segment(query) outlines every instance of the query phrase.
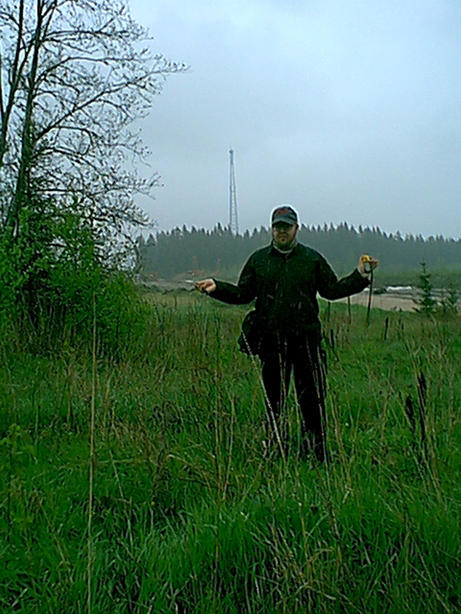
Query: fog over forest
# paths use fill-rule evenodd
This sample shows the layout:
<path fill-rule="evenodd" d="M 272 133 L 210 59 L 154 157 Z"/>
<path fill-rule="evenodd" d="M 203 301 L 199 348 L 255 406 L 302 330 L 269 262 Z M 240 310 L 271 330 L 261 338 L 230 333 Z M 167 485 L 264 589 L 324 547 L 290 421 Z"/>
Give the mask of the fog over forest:
<path fill-rule="evenodd" d="M 344 223 L 339 225 L 301 226 L 298 235 L 299 241 L 321 252 L 339 274 L 345 274 L 355 266 L 360 253 L 369 253 L 381 260 L 379 273 L 399 275 L 418 270 L 423 261 L 429 269 L 437 273 L 444 272 L 460 278 L 461 240 L 447 239 L 441 236 L 425 238 L 419 236 L 383 233 L 379 228 L 354 227 Z M 137 241 L 141 273 L 167 278 L 189 271 L 236 275 L 250 253 L 270 242 L 270 231 L 264 227 L 238 235 L 218 224 L 212 231 L 183 227 L 149 236 L 146 240 L 140 236 Z"/>

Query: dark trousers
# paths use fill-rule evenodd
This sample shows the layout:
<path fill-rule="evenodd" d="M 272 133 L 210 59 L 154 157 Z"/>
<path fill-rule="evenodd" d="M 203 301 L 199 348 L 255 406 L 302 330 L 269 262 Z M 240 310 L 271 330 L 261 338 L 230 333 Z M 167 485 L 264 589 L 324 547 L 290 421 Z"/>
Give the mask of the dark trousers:
<path fill-rule="evenodd" d="M 282 446 L 285 451 L 288 443 L 287 439 L 286 418 L 284 411 L 288 394 L 292 371 L 301 415 L 301 454 L 305 455 L 313 452 L 320 461 L 325 460 L 325 423 L 326 365 L 325 356 L 317 336 L 293 336 L 279 337 L 269 340 L 260 356 L 262 364 L 262 374 L 266 397 L 266 405 L 271 445 Z"/>

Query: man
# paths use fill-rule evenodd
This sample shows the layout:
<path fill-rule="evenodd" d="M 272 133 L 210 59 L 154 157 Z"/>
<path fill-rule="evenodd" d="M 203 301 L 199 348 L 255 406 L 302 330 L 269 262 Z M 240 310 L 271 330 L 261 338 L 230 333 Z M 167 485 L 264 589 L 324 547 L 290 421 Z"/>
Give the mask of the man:
<path fill-rule="evenodd" d="M 237 285 L 213 279 L 207 279 L 196 282 L 197 289 L 218 300 L 233 304 L 246 304 L 256 299 L 253 323 L 243 340 L 251 339 L 251 353 L 258 354 L 261 360 L 263 381 L 266 395 L 266 405 L 272 443 L 286 449 L 286 434 L 281 419 L 288 390 L 292 370 L 301 414 L 301 452 L 306 454 L 312 451 L 321 462 L 326 459 L 325 438 L 325 364 L 324 353 L 321 347 L 321 333 L 317 293 L 329 300 L 339 299 L 361 291 L 369 285 L 369 275 L 378 264 L 376 259 L 361 255 L 358 268 L 349 275 L 339 280 L 325 259 L 316 251 L 297 242 L 298 215 L 290 205 L 282 205 L 274 210 L 271 217 L 272 241 L 270 245 L 258 250 L 251 255 L 242 270 Z"/>

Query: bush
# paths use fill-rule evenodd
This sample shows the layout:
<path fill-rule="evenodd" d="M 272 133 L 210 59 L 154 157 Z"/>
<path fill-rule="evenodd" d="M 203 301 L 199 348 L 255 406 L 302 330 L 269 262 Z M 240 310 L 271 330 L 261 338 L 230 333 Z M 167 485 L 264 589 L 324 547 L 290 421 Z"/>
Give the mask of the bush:
<path fill-rule="evenodd" d="M 52 350 L 66 342 L 73 345 L 88 344 L 91 340 L 94 325 L 97 335 L 97 350 L 103 353 L 109 349 L 114 356 L 135 338 L 144 319 L 138 317 L 137 311 L 144 308 L 133 283 L 126 273 L 112 269 L 100 261 L 96 244 L 89 224 L 71 212 L 56 214 L 52 202 L 47 201 L 21 210 L 19 223 L 22 231 L 15 237 L 5 228 L 0 236 L 0 326 L 13 330 L 15 335 L 35 351 Z"/>

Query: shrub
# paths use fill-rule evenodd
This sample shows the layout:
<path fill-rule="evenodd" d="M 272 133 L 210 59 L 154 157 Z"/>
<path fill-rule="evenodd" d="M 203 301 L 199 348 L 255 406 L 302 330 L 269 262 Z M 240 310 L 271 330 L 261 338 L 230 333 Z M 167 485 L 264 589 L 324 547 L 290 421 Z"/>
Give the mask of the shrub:
<path fill-rule="evenodd" d="M 88 343 L 92 336 L 93 323 L 97 331 L 98 351 L 105 352 L 109 347 L 114 354 L 134 337 L 142 319 L 137 318 L 136 311 L 142 307 L 134 285 L 126 273 L 111 268 L 98 258 L 98 248 L 89 223 L 71 212 L 56 214 L 52 201 L 45 201 L 30 207 L 22 207 L 19 221 L 21 231 L 16 238 L 5 228 L 0 236 L 0 326 L 13 328 L 17 337 L 36 351 L 56 348 L 65 341 L 74 344 Z"/>

